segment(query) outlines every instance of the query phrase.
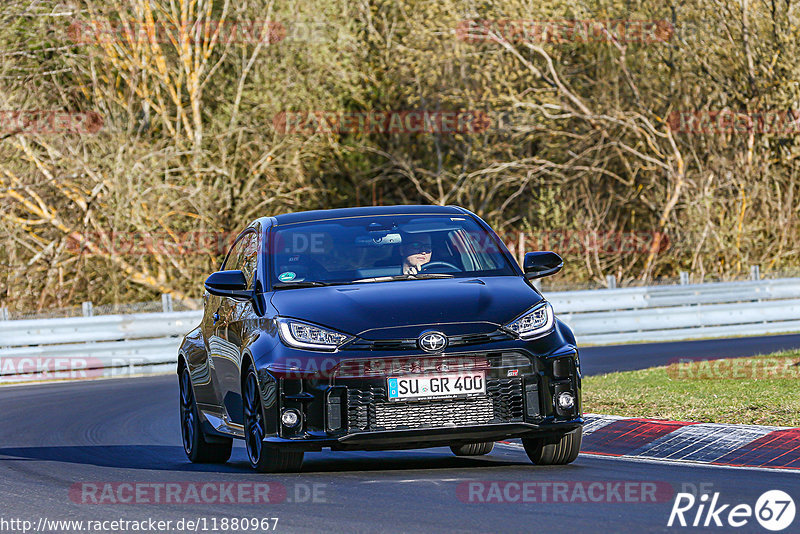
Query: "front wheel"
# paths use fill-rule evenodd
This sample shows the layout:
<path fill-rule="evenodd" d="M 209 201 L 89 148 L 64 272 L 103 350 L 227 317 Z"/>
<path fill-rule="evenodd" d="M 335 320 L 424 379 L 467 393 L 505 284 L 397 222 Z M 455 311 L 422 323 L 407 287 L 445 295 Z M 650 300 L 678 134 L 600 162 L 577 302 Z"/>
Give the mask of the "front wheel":
<path fill-rule="evenodd" d="M 200 423 L 199 412 L 195 398 L 188 368 L 184 367 L 181 372 L 179 380 L 180 396 L 180 416 L 182 440 L 185 452 L 190 461 L 194 463 L 226 463 L 231 456 L 232 444 L 232 439 L 221 437 L 208 437 L 203 433 Z"/>
<path fill-rule="evenodd" d="M 522 438 L 522 443 L 529 458 L 535 465 L 564 465 L 573 462 L 577 457 L 579 453 L 582 441 L 582 427 L 565 434 L 555 443 L 549 443 L 543 438 Z"/>
<path fill-rule="evenodd" d="M 262 406 L 257 378 L 254 369 L 251 365 L 245 378 L 243 395 L 244 413 L 244 427 L 246 447 L 251 467 L 259 472 L 298 472 L 302 465 L 304 455 L 303 451 L 289 451 L 273 447 L 269 447 L 264 444 L 265 430 Z"/>
<path fill-rule="evenodd" d="M 480 442 L 478 443 L 463 444 L 458 446 L 452 445 L 450 447 L 452 452 L 457 456 L 476 456 L 489 454 L 493 448 L 494 442 Z"/>

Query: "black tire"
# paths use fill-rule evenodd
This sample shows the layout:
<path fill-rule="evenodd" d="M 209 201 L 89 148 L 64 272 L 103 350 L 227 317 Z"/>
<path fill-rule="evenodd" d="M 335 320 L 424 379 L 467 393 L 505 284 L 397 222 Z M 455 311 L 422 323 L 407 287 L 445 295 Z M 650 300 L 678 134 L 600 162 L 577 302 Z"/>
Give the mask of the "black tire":
<path fill-rule="evenodd" d="M 547 443 L 545 439 L 541 438 L 522 438 L 522 443 L 529 458 L 535 465 L 564 465 L 573 462 L 577 457 L 579 453 L 582 441 L 582 427 L 563 435 L 557 443 Z"/>
<path fill-rule="evenodd" d="M 207 437 L 202 430 L 199 413 L 188 368 L 184 366 L 179 376 L 180 397 L 179 395 L 181 432 L 184 450 L 191 463 L 226 463 L 231 456 L 232 444 L 232 439 L 217 436 Z"/>
<path fill-rule="evenodd" d="M 489 454 L 493 450 L 494 442 L 480 442 L 478 443 L 474 443 L 458 445 L 451 445 L 450 448 L 453 453 L 457 456 L 477 456 Z"/>
<path fill-rule="evenodd" d="M 277 473 L 282 472 L 298 472 L 303 464 L 304 451 L 292 451 L 279 448 L 266 446 L 263 441 L 265 436 L 263 412 L 257 378 L 254 370 L 251 365 L 247 372 L 243 386 L 244 429 L 246 446 L 249 460 L 252 468 L 259 472 Z"/>

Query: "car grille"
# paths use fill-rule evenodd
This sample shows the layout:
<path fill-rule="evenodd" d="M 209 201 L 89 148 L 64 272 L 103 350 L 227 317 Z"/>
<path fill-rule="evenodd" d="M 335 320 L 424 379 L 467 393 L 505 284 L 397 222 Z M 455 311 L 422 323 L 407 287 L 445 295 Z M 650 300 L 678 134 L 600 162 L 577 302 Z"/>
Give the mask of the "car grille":
<path fill-rule="evenodd" d="M 445 403 L 425 404 L 404 403 L 397 407 L 392 403 L 379 403 L 375 405 L 375 420 L 376 426 L 387 430 L 417 428 L 430 428 L 450 426 L 461 426 L 485 424 L 490 422 L 494 417 L 492 402 L 486 396 L 473 399 L 458 400 Z"/>
<path fill-rule="evenodd" d="M 388 402 L 385 387 L 371 387 L 364 389 L 348 388 L 347 399 L 347 432 L 364 432 L 388 430 L 434 428 L 514 422 L 523 420 L 523 393 L 522 380 L 518 378 L 488 378 L 487 383 L 487 396 L 459 399 L 439 399 L 405 402 Z"/>

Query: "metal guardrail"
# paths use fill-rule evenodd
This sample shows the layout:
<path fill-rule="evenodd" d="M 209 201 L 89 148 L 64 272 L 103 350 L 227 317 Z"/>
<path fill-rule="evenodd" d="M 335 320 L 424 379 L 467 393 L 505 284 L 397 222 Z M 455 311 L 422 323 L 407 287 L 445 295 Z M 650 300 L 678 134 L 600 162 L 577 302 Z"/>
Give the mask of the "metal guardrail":
<path fill-rule="evenodd" d="M 201 321 L 202 311 L 147 313 L 52 319 L 34 319 L 10 321 L 0 321 L 0 382 L 9 382 L 138 374 L 169 371 L 177 361 L 177 353 L 181 338 Z M 110 372 L 95 372 L 106 369 Z"/>
<path fill-rule="evenodd" d="M 560 319 L 572 327 L 579 344 L 597 345 L 652 341 L 672 341 L 705 338 L 773 334 L 800 331 L 800 278 L 720 283 L 545 293 Z"/>
<path fill-rule="evenodd" d="M 0 346 L 51 345 L 96 341 L 109 341 L 151 338 L 184 335 L 199 323 L 202 312 L 150 313 L 100 316 L 58 319 L 4 321 L 0 322 Z"/>
<path fill-rule="evenodd" d="M 631 342 L 664 341 L 717 337 L 772 334 L 800 331 L 800 278 L 771 280 L 579 291 L 551 292 L 545 294 L 560 318 L 572 327 L 580 345 L 614 344 Z M 153 368 L 175 363 L 181 337 L 199 323 L 202 311 L 146 313 L 53 319 L 0 321 L 0 380 L 4 380 L 37 366 L 47 367 L 52 362 L 72 362 L 80 360 L 90 368 L 116 369 Z"/>

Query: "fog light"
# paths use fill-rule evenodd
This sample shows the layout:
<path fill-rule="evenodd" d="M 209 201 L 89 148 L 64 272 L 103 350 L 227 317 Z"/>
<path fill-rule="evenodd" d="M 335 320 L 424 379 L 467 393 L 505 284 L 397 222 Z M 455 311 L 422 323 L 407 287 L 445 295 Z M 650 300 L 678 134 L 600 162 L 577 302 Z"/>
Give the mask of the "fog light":
<path fill-rule="evenodd" d="M 288 409 L 283 412 L 281 418 L 282 424 L 287 427 L 291 428 L 297 426 L 300 422 L 300 415 L 298 411 L 292 409 Z"/>
<path fill-rule="evenodd" d="M 562 410 L 570 410 L 574 407 L 575 401 L 574 395 L 570 392 L 561 392 L 557 397 L 557 403 L 558 407 Z"/>

